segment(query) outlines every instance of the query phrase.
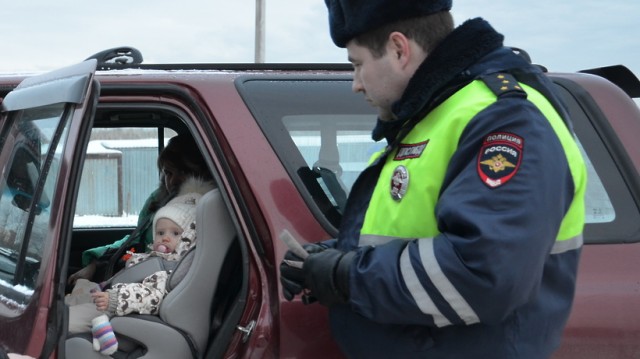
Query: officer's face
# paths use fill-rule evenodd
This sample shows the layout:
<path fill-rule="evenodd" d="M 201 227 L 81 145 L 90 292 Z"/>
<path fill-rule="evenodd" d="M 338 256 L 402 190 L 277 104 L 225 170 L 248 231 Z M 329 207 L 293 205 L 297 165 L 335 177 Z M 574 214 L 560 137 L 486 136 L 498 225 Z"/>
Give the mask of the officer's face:
<path fill-rule="evenodd" d="M 354 75 L 352 89 L 355 92 L 361 92 L 365 95 L 365 100 L 378 109 L 381 120 L 385 121 L 394 119 L 391 109 L 392 104 L 398 100 L 402 95 L 408 79 L 406 79 L 401 67 L 402 65 L 391 46 L 387 46 L 385 53 L 380 57 L 375 57 L 368 48 L 357 44 L 353 39 L 346 46 L 348 53 L 349 60 L 354 67 Z"/>

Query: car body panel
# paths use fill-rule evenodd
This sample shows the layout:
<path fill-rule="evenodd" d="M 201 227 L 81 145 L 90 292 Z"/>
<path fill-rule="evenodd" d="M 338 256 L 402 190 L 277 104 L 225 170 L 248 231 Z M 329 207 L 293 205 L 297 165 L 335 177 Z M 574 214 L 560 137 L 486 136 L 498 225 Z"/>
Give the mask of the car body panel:
<path fill-rule="evenodd" d="M 582 253 L 576 291 L 576 297 L 569 322 L 564 333 L 562 347 L 552 358 L 633 358 L 639 354 L 638 338 L 640 338 L 639 314 L 635 308 L 640 308 L 640 282 L 638 278 L 640 271 L 640 242 L 629 244 L 603 244 L 585 245 Z M 616 274 L 615 280 L 612 277 L 612 272 Z"/>

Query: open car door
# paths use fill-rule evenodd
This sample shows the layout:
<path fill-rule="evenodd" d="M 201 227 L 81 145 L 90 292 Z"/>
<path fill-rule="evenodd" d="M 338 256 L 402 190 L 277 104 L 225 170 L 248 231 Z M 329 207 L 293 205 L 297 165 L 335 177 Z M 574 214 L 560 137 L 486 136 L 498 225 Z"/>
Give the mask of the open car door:
<path fill-rule="evenodd" d="M 42 358 L 52 357 L 59 340 L 63 339 L 66 329 L 63 299 L 66 279 L 66 266 L 76 197 L 83 160 L 99 92 L 99 84 L 93 79 L 97 60 L 88 60 L 79 64 L 48 73 L 27 78 L 3 99 L 0 123 L 0 329 L 0 357 L 2 350 Z"/>

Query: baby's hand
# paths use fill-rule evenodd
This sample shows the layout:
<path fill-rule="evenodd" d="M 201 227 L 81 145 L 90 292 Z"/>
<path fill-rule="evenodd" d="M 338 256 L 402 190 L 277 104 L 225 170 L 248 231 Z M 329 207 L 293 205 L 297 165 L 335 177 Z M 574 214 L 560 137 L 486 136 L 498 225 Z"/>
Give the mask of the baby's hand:
<path fill-rule="evenodd" d="M 108 307 L 109 303 L 109 293 L 107 292 L 93 292 L 92 295 L 93 301 L 96 305 L 96 309 L 99 311 L 106 311 Z"/>

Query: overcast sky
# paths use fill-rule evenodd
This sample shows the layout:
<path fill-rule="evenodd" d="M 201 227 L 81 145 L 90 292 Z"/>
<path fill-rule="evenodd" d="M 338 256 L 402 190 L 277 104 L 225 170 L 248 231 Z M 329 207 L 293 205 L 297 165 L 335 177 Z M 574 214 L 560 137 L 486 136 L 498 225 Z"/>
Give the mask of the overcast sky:
<path fill-rule="evenodd" d="M 254 62 L 256 0 L 180 0 L 88 1 L 66 0 L 3 1 L 0 28 L 2 35 L 2 58 L 0 62 L 0 72 L 28 72 L 49 70 L 79 62 L 101 50 L 124 45 L 136 47 L 143 53 L 145 63 L 214 62 Z M 505 36 L 505 44 L 525 49 L 535 62 L 555 71 L 571 71 L 616 64 L 624 64 L 640 76 L 640 0 L 620 0 L 609 2 L 598 0 L 453 0 L 453 12 L 456 25 L 475 16 L 483 17 Z M 346 50 L 335 47 L 329 37 L 326 5 L 323 0 L 266 0 L 266 17 L 265 62 L 346 62 Z"/>

